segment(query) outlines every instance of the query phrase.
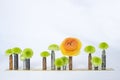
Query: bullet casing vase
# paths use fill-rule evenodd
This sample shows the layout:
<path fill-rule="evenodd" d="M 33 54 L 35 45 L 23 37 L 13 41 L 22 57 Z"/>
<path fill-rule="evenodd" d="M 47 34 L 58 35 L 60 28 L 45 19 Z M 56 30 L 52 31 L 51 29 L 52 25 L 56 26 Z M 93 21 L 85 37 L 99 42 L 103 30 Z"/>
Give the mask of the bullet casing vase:
<path fill-rule="evenodd" d="M 102 52 L 102 67 L 101 65 L 102 69 L 102 70 L 106 70 L 106 53 L 104 49 Z"/>
<path fill-rule="evenodd" d="M 14 70 L 18 70 L 19 63 L 18 60 L 18 54 L 14 54 Z"/>

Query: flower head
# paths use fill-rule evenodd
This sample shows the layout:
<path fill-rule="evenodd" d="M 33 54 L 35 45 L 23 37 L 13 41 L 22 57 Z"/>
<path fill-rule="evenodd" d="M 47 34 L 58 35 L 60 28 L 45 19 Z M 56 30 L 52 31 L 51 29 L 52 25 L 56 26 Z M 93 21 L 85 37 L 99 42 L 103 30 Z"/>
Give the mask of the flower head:
<path fill-rule="evenodd" d="M 19 54 L 23 51 L 18 47 L 14 47 L 12 50 L 14 54 Z"/>
<path fill-rule="evenodd" d="M 92 61 L 91 61 L 94 66 L 100 66 L 102 63 L 102 59 L 98 57 L 97 58 L 96 56 L 92 58 Z"/>
<path fill-rule="evenodd" d="M 71 56 L 75 56 L 79 54 L 80 52 L 81 46 L 82 48 L 82 43 L 80 42 L 81 41 L 76 38 L 68 37 L 70 38 L 66 38 L 61 44 L 60 49 L 61 47 L 61 53 L 62 51 L 63 55 Z"/>
<path fill-rule="evenodd" d="M 48 49 L 51 50 L 58 51 L 59 50 L 59 46 L 56 44 L 53 44 L 49 45 Z"/>
<path fill-rule="evenodd" d="M 109 46 L 106 42 L 102 42 L 99 44 L 99 48 L 103 49 L 107 49 Z"/>
<path fill-rule="evenodd" d="M 91 54 L 95 52 L 96 51 L 94 47 L 95 46 L 89 45 L 85 47 L 84 50 L 86 53 Z"/>
<path fill-rule="evenodd" d="M 9 56 L 9 55 L 13 54 L 12 49 L 7 49 L 5 52 L 5 54 Z"/>
<path fill-rule="evenodd" d="M 33 50 L 29 48 L 25 48 L 22 53 L 22 55 L 25 56 L 23 57 L 28 59 L 31 58 L 33 55 Z"/>
<path fill-rule="evenodd" d="M 59 67 L 63 66 L 63 62 L 64 63 L 62 59 L 61 58 L 57 58 L 54 63 L 55 65 L 55 66 Z"/>
<path fill-rule="evenodd" d="M 49 55 L 51 54 L 47 51 L 44 51 L 40 53 L 40 56 L 45 57 L 51 56 Z"/>
<path fill-rule="evenodd" d="M 63 64 L 66 65 L 67 65 L 69 60 L 68 57 L 63 56 L 63 57 L 60 58 L 63 60 Z"/>

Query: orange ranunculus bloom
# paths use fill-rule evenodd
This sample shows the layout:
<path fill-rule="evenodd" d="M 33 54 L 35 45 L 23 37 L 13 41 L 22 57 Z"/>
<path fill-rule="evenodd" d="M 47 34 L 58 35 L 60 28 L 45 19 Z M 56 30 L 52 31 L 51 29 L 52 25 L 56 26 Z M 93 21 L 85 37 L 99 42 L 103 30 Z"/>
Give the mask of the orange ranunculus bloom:
<path fill-rule="evenodd" d="M 82 46 L 82 44 L 79 39 L 70 37 L 68 38 L 67 38 L 62 42 L 60 47 L 61 51 L 63 54 L 63 55 L 72 56 L 77 56 L 80 52 L 80 50 Z"/>

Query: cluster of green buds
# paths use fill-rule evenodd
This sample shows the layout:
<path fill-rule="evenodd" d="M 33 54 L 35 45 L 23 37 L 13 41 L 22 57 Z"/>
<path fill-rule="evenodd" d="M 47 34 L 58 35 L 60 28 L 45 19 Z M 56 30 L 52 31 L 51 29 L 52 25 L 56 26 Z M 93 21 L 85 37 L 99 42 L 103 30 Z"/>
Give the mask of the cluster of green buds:
<path fill-rule="evenodd" d="M 62 66 L 64 71 L 65 70 L 67 69 L 67 65 L 69 60 L 68 57 L 62 56 L 64 57 L 58 58 L 56 59 L 54 63 L 57 68 L 57 70 L 61 70 L 61 68 Z"/>

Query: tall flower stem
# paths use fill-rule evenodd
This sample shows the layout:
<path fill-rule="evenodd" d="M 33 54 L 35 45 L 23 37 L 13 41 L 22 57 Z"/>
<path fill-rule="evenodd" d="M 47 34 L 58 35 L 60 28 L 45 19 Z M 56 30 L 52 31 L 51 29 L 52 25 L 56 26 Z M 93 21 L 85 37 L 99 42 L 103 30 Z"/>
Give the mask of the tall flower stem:
<path fill-rule="evenodd" d="M 92 62 L 91 61 L 92 57 L 91 52 L 88 56 L 88 70 L 92 70 Z"/>
<path fill-rule="evenodd" d="M 106 70 L 106 53 L 104 49 L 102 52 L 102 70 Z"/>
<path fill-rule="evenodd" d="M 72 56 L 69 56 L 69 70 L 72 70 L 73 65 L 72 64 Z"/>
<path fill-rule="evenodd" d="M 18 70 L 18 63 L 19 65 L 18 60 L 18 54 L 14 54 L 14 70 Z"/>
<path fill-rule="evenodd" d="M 43 57 L 43 70 L 46 70 L 47 68 L 47 66 L 46 57 Z"/>
<path fill-rule="evenodd" d="M 13 70 L 13 58 L 12 53 L 9 57 L 9 70 Z"/>
<path fill-rule="evenodd" d="M 25 59 L 26 69 L 26 70 L 30 70 L 30 59 Z"/>
<path fill-rule="evenodd" d="M 55 63 L 54 65 L 55 59 L 55 53 L 52 49 L 51 54 L 51 70 L 55 70 Z"/>

